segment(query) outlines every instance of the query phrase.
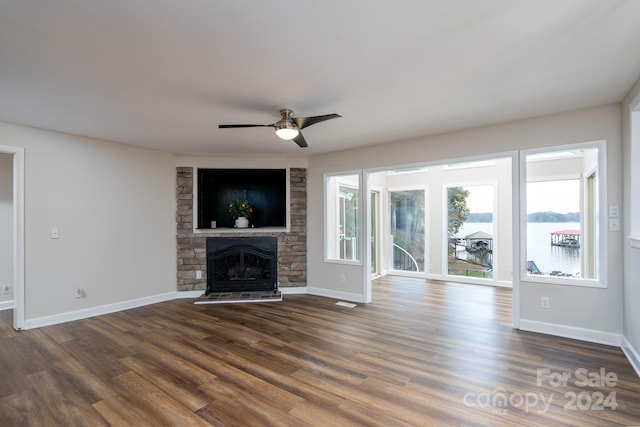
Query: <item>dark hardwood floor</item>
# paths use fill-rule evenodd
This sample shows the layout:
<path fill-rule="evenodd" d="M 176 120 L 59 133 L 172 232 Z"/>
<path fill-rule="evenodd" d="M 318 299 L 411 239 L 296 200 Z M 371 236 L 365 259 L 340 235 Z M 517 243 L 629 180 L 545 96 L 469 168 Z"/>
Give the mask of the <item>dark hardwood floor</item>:
<path fill-rule="evenodd" d="M 11 311 L 0 312 L 0 426 L 197 426 L 208 425 L 233 426 L 428 426 L 455 425 L 592 426 L 640 424 L 640 380 L 619 348 L 517 331 L 511 329 L 511 290 L 491 287 L 428 282 L 419 279 L 383 278 L 375 282 L 373 303 L 350 308 L 337 306 L 334 300 L 322 297 L 285 295 L 283 302 L 213 305 L 194 305 L 192 300 L 177 300 L 69 323 L 20 332 L 11 329 Z"/>

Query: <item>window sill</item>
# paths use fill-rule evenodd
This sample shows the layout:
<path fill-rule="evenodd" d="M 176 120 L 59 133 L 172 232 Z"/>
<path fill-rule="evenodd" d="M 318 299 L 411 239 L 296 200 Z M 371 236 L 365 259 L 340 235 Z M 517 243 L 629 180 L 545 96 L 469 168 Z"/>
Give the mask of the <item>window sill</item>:
<path fill-rule="evenodd" d="M 520 277 L 520 283 L 535 283 L 539 284 L 562 285 L 580 287 L 584 287 L 606 289 L 607 287 L 606 283 L 598 279 L 590 279 L 574 277 L 566 277 L 546 275 L 536 275 L 526 274 Z"/>
<path fill-rule="evenodd" d="M 359 260 L 348 260 L 332 258 L 325 258 L 324 261 L 326 263 L 338 264 L 349 265 L 359 266 L 363 263 Z"/>
<path fill-rule="evenodd" d="M 629 235 L 628 237 L 629 241 L 629 245 L 633 248 L 640 249 L 640 236 L 633 235 Z"/>

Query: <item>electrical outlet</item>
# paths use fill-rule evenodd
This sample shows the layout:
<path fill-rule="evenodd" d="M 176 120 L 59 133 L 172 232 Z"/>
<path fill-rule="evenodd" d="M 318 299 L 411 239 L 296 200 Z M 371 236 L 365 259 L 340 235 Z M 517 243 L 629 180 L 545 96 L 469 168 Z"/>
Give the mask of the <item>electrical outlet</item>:
<path fill-rule="evenodd" d="M 342 282 L 346 282 L 346 279 L 345 274 L 340 274 L 340 281 Z"/>
<path fill-rule="evenodd" d="M 196 273 L 196 279 L 202 279 L 202 272 L 201 270 L 197 270 Z"/>
<path fill-rule="evenodd" d="M 550 307 L 550 298 L 545 296 L 541 297 L 541 307 L 545 309 L 551 308 Z"/>
<path fill-rule="evenodd" d="M 618 218 L 610 218 L 609 221 L 609 231 L 620 231 L 620 219 Z"/>
<path fill-rule="evenodd" d="M 82 298 L 83 296 L 83 289 L 79 287 L 75 287 L 74 292 L 74 298 Z"/>
<path fill-rule="evenodd" d="M 9 294 L 11 291 L 11 286 L 9 284 L 5 284 L 3 285 L 2 286 L 2 294 Z"/>

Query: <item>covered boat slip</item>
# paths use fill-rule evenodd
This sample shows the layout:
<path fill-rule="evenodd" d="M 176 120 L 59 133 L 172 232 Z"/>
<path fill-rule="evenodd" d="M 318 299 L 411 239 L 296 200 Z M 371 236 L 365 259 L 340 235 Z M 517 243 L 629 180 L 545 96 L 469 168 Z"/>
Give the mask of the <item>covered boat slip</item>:
<path fill-rule="evenodd" d="M 573 247 L 580 247 L 580 230 L 561 230 L 550 233 L 552 246 Z"/>

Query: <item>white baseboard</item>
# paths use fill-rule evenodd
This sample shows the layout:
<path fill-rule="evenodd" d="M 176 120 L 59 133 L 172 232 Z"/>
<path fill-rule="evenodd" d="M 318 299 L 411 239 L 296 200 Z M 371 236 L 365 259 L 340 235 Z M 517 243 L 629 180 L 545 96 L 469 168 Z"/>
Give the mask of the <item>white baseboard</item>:
<path fill-rule="evenodd" d="M 8 301 L 1 301 L 0 304 L 0 311 L 5 310 L 13 309 L 15 305 L 15 301 L 14 300 L 10 300 Z"/>
<path fill-rule="evenodd" d="M 181 299 L 198 298 L 202 296 L 205 292 L 206 291 L 200 290 L 196 290 L 194 291 L 183 291 L 175 292 L 176 296 L 175 299 Z"/>
<path fill-rule="evenodd" d="M 595 343 L 620 347 L 622 342 L 622 336 L 619 334 L 570 326 L 554 324 L 524 319 L 520 319 L 520 329 L 525 331 L 541 333 L 590 342 Z"/>
<path fill-rule="evenodd" d="M 105 314 L 116 312 L 147 305 L 171 300 L 179 298 L 182 292 L 168 292 L 170 293 L 161 294 L 99 306 L 64 313 L 26 320 L 24 321 L 23 329 L 31 329 L 78 320 Z"/>
<path fill-rule="evenodd" d="M 332 298 L 340 300 L 344 300 L 353 302 L 364 303 L 363 295 L 359 294 L 340 291 L 325 289 L 323 288 L 307 287 L 307 294 L 315 295 L 320 296 Z"/>
<path fill-rule="evenodd" d="M 622 345 L 621 347 L 627 358 L 637 374 L 640 378 L 640 355 L 638 352 L 626 338 L 623 334 L 622 339 Z"/>

